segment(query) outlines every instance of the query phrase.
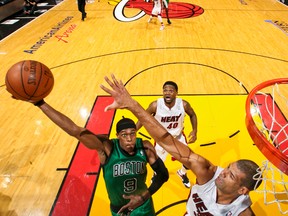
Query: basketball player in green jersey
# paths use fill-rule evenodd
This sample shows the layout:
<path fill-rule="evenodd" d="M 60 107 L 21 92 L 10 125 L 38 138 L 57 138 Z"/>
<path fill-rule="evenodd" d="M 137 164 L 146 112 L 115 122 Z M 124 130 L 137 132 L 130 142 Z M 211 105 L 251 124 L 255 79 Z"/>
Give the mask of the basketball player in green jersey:
<path fill-rule="evenodd" d="M 168 180 L 169 176 L 168 171 L 161 159 L 157 155 L 155 149 L 149 141 L 136 138 L 136 124 L 130 119 L 126 118 L 122 119 L 118 122 L 116 127 L 117 135 L 117 139 L 109 139 L 104 135 L 98 135 L 94 134 L 88 130 L 77 125 L 70 119 L 66 116 L 53 108 L 43 100 L 33 104 L 39 107 L 48 118 L 70 135 L 75 137 L 87 147 L 98 152 L 103 171 L 104 178 L 110 202 L 110 208 L 112 216 L 155 216 L 155 212 L 153 202 L 151 196 Z M 158 174 L 148 189 L 146 184 L 147 168 L 147 162 L 154 169 L 152 170 Z"/>

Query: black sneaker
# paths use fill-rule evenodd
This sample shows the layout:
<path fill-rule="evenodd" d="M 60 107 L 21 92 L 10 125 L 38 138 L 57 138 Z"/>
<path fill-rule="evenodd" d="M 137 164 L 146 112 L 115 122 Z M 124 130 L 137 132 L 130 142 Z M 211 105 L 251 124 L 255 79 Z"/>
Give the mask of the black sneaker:
<path fill-rule="evenodd" d="M 179 169 L 177 172 L 177 175 L 181 178 L 182 182 L 186 188 L 190 188 L 191 186 L 190 182 L 186 174 L 183 175 Z"/>

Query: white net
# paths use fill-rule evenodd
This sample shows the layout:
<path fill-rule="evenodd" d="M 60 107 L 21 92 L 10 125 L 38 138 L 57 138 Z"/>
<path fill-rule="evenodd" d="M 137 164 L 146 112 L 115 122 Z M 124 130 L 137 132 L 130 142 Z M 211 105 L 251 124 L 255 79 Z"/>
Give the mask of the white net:
<path fill-rule="evenodd" d="M 285 155 L 287 155 L 288 151 L 288 123 L 286 117 L 285 111 L 287 111 L 288 105 L 288 101 L 284 94 L 282 93 L 283 89 L 283 85 L 276 84 L 268 87 L 257 92 L 257 93 L 253 98 L 251 112 L 255 123 L 257 127 L 271 144 L 277 149 Z"/>
<path fill-rule="evenodd" d="M 263 161 L 262 167 L 258 170 L 258 174 L 253 177 L 258 181 L 262 180 L 261 186 L 254 191 L 264 194 L 264 203 L 268 205 L 271 204 L 277 204 L 279 211 L 283 214 L 288 214 L 288 193 L 287 189 L 288 179 L 288 157 L 287 159 L 288 151 L 288 123 L 286 118 L 288 110 L 288 100 L 286 96 L 288 96 L 288 84 L 287 86 L 288 78 L 284 83 L 280 82 L 270 83 L 260 88 L 248 97 L 250 105 L 250 116 L 253 120 L 252 127 L 249 121 L 248 126 L 249 132 L 255 143 L 268 160 Z"/>
<path fill-rule="evenodd" d="M 288 184 L 287 180 L 287 176 L 283 173 L 267 160 L 264 160 L 262 166 L 258 171 L 258 174 L 253 177 L 258 181 L 263 180 L 261 185 L 258 189 L 254 190 L 259 193 L 263 193 L 264 197 L 264 202 L 266 205 L 273 204 L 277 204 L 280 213 L 284 214 L 288 214 L 288 193 L 287 188 Z"/>

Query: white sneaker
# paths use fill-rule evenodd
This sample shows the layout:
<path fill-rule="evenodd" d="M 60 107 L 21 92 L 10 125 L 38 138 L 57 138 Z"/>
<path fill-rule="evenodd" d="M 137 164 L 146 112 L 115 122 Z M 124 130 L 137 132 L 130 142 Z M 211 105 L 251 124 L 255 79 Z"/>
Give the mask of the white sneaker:
<path fill-rule="evenodd" d="M 164 28 L 164 25 L 161 25 L 160 29 L 161 31 L 164 30 L 165 26 Z"/>
<path fill-rule="evenodd" d="M 177 172 L 177 175 L 181 178 L 182 182 L 186 188 L 190 188 L 191 186 L 190 182 L 186 174 L 181 174 L 181 172 L 179 169 Z"/>

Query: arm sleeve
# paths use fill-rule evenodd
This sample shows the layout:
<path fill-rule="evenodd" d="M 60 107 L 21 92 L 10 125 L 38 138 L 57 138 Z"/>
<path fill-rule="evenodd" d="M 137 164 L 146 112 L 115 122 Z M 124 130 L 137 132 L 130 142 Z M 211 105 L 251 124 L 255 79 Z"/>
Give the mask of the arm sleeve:
<path fill-rule="evenodd" d="M 149 192 L 151 196 L 169 179 L 169 174 L 167 169 L 163 162 L 159 157 L 151 166 L 154 171 L 156 175 L 154 175 L 152 183 L 148 189 Z"/>

